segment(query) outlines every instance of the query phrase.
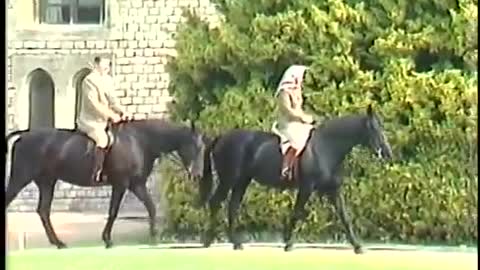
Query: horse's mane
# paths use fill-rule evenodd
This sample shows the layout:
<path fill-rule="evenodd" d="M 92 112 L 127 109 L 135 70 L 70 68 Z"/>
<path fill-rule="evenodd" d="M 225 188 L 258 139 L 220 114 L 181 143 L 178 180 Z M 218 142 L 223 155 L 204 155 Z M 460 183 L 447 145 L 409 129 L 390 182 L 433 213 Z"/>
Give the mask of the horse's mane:
<path fill-rule="evenodd" d="M 156 126 L 167 127 L 171 127 L 175 125 L 175 124 L 165 119 L 161 118 L 151 118 L 147 119 L 140 119 L 125 123 L 124 123 L 121 125 L 127 126 L 138 127 L 142 127 L 145 125 L 151 124 L 155 124 Z"/>
<path fill-rule="evenodd" d="M 117 131 L 121 131 L 123 129 L 127 127 L 140 128 L 140 129 L 145 128 L 152 124 L 152 126 L 160 128 L 165 128 L 165 130 L 187 130 L 189 127 L 184 124 L 180 123 L 176 123 L 163 118 L 151 118 L 147 119 L 137 119 L 133 121 L 121 123 L 120 125 L 114 127 Z M 74 128 L 45 128 L 45 130 L 49 129 L 53 129 L 59 131 L 71 133 L 75 133 L 80 132 L 76 123 Z M 27 132 L 30 130 L 25 130 L 23 132 Z"/>
<path fill-rule="evenodd" d="M 358 124 L 362 123 L 366 116 L 364 114 L 360 114 L 356 113 L 358 114 L 353 114 L 337 117 L 331 118 L 324 121 L 315 129 L 317 129 L 323 133 L 328 133 L 332 131 L 343 130 L 349 130 L 358 127 Z"/>
<path fill-rule="evenodd" d="M 148 127 L 161 128 L 167 130 L 182 130 L 186 131 L 190 129 L 190 128 L 187 124 L 181 123 L 173 122 L 167 119 L 161 118 L 152 118 L 148 119 L 141 119 L 126 123 L 123 123 L 124 127 L 128 127 L 128 126 L 141 128 Z"/>

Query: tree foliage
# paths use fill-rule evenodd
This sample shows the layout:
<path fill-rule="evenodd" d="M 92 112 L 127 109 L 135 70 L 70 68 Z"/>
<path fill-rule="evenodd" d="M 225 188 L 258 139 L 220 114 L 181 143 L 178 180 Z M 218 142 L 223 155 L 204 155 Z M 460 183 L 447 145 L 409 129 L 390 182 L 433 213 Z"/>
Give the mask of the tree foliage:
<path fill-rule="evenodd" d="M 175 119 L 198 119 L 205 130 L 214 135 L 235 127 L 269 130 L 273 122 L 275 109 L 273 93 L 284 70 L 291 64 L 304 64 L 311 67 L 305 83 L 306 107 L 320 117 L 333 117 L 362 110 L 371 102 L 383 117 L 386 130 L 397 159 L 396 165 L 385 167 L 374 160 L 364 151 L 357 151 L 350 157 L 347 194 L 360 235 L 372 239 L 416 241 L 477 241 L 477 176 L 472 167 L 472 159 L 476 158 L 477 122 L 477 30 L 477 2 L 472 0 L 364 0 L 263 0 L 253 1 L 224 0 L 216 2 L 224 20 L 219 28 L 211 28 L 194 14 L 188 14 L 188 20 L 180 29 L 177 43 L 178 57 L 170 63 L 171 84 L 170 89 L 177 102 L 171 108 Z M 249 231 L 278 231 L 292 201 L 292 193 L 281 194 L 257 186 L 249 189 L 242 218 Z M 171 200 L 169 231 L 190 231 L 197 234 L 207 221 L 200 218 L 203 214 L 184 202 L 193 200 L 195 191 L 188 183 L 173 176 L 168 185 Z M 342 229 L 335 222 L 332 227 L 322 204 L 317 203 L 301 235 L 306 239 L 317 239 Z M 184 229 L 177 228 L 175 224 L 183 224 Z"/>

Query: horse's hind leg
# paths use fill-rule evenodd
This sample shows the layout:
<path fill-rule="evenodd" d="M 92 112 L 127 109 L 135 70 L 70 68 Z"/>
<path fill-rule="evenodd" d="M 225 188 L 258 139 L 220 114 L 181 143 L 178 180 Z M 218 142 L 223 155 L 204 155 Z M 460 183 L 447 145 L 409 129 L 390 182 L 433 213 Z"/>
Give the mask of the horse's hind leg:
<path fill-rule="evenodd" d="M 150 235 L 153 241 L 156 237 L 158 232 L 156 228 L 156 209 L 150 194 L 148 192 L 144 182 L 141 183 L 143 184 L 138 184 L 134 185 L 129 188 L 134 194 L 144 205 L 149 215 L 149 219 Z"/>
<path fill-rule="evenodd" d="M 7 188 L 5 192 L 5 208 L 6 210 L 12 201 L 13 201 L 20 191 L 32 181 L 31 172 L 28 168 L 28 165 L 23 168 L 20 167 L 20 163 L 14 161 L 16 165 L 12 166 L 12 170 L 10 173 L 10 178 L 8 181 Z"/>
<path fill-rule="evenodd" d="M 34 181 L 37 186 L 39 190 L 39 200 L 37 210 L 38 215 L 39 215 L 44 228 L 48 238 L 49 242 L 54 245 L 59 249 L 66 248 L 66 244 L 59 240 L 54 230 L 50 220 L 51 206 L 53 198 L 56 179 L 41 178 Z"/>
<path fill-rule="evenodd" d="M 235 229 L 236 224 L 237 226 L 237 221 L 238 213 L 242 200 L 247 188 L 251 181 L 251 179 L 247 178 L 243 178 L 238 183 L 232 190 L 232 192 L 229 203 L 228 210 L 229 235 L 230 240 L 233 245 L 234 250 L 239 250 L 243 249 L 242 243 L 238 238 Z"/>
<path fill-rule="evenodd" d="M 21 178 L 15 177 L 11 177 L 6 190 L 5 195 L 5 209 L 7 209 L 11 203 L 22 189 L 31 182 L 31 179 L 25 177 Z"/>
<path fill-rule="evenodd" d="M 109 214 L 108 219 L 102 234 L 102 238 L 105 244 L 106 249 L 107 248 L 111 248 L 113 246 L 113 242 L 111 240 L 111 233 L 114 222 L 118 214 L 119 208 L 124 195 L 127 188 L 123 185 L 112 185 L 112 191 L 110 204 L 109 209 Z"/>
<path fill-rule="evenodd" d="M 210 222 L 209 227 L 205 236 L 204 243 L 204 247 L 209 247 L 213 241 L 215 237 L 215 232 L 217 221 L 217 214 L 221 207 L 221 203 L 225 200 L 228 195 L 231 185 L 227 184 L 220 178 L 220 183 L 216 189 L 213 195 L 209 201 L 210 218 Z"/>

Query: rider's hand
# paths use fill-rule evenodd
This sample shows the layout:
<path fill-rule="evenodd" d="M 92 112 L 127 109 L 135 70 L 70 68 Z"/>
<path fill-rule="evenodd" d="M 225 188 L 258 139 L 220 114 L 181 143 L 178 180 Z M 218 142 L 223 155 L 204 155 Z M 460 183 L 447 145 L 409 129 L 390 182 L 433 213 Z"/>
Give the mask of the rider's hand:
<path fill-rule="evenodd" d="M 110 116 L 112 122 L 115 123 L 117 123 L 121 121 L 122 119 L 119 114 L 112 114 L 111 118 Z"/>

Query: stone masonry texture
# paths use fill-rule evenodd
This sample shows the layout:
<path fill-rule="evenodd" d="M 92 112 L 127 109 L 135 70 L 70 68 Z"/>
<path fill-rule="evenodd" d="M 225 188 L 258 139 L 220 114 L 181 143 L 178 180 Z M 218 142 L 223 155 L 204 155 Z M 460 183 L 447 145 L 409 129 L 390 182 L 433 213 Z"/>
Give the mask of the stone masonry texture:
<path fill-rule="evenodd" d="M 170 56 L 175 56 L 175 33 L 178 26 L 184 19 L 182 15 L 182 8 L 194 9 L 202 18 L 212 23 L 218 22 L 218 16 L 214 6 L 207 0 L 106 0 L 111 15 L 110 26 L 99 35 L 98 30 L 84 30 L 81 34 L 75 35 L 75 29 L 67 30 L 73 26 L 65 25 L 63 31 L 52 30 L 48 33 L 33 29 L 9 29 L 8 40 L 7 81 L 7 115 L 6 120 L 7 132 L 20 129 L 21 116 L 19 112 L 23 107 L 18 100 L 23 80 L 14 78 L 18 69 L 26 74 L 38 68 L 34 65 L 15 66 L 20 57 L 44 57 L 45 61 L 58 61 L 54 65 L 62 66 L 62 57 L 104 55 L 111 56 L 114 76 L 117 86 L 117 95 L 122 106 L 137 118 L 161 118 L 167 114 L 167 105 L 171 98 L 167 91 L 169 77 L 164 68 Z M 86 188 L 78 187 L 59 181 L 56 186 L 52 211 L 99 211 L 107 214 L 111 188 Z M 16 198 L 9 207 L 8 211 L 36 211 L 38 196 L 37 187 L 32 182 Z M 8 8 L 9 26 L 19 24 L 24 14 L 19 13 L 20 7 L 16 8 L 19 3 L 37 0 L 10 0 Z M 148 186 L 155 198 L 160 203 L 158 183 L 161 179 L 158 170 L 154 169 L 153 176 L 149 179 Z M 142 204 L 128 192 L 121 209 L 138 210 L 145 211 Z M 62 93 L 66 91 L 59 81 L 55 89 L 55 98 L 75 97 Z M 54 82 L 73 75 L 57 72 L 51 75 Z M 55 117 L 62 116 L 68 113 L 55 111 Z"/>

